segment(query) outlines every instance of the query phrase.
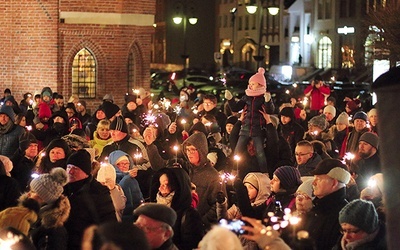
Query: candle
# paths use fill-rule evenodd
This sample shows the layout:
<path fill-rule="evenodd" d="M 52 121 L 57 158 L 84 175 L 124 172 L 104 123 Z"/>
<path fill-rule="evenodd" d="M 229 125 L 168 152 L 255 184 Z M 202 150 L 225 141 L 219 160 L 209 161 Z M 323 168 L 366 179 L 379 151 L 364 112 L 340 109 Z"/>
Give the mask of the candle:
<path fill-rule="evenodd" d="M 236 162 L 236 169 L 237 175 L 239 173 L 238 170 L 238 163 L 240 159 L 241 158 L 237 155 L 234 155 L 234 159 Z"/>
<path fill-rule="evenodd" d="M 184 130 L 186 130 L 186 121 L 187 120 L 183 119 L 182 118 L 181 123 L 183 126 Z"/>
<path fill-rule="evenodd" d="M 177 163 L 177 153 L 179 148 L 176 144 L 174 147 L 173 145 L 173 149 L 175 152 L 175 163 Z"/>

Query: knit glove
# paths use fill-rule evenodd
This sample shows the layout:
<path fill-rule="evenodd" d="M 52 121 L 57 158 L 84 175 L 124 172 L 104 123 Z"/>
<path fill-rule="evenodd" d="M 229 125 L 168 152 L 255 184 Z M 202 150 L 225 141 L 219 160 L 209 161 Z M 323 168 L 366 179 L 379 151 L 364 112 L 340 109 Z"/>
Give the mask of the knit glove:
<path fill-rule="evenodd" d="M 225 93 L 225 99 L 230 100 L 234 97 L 233 96 L 229 90 L 226 90 Z"/>
<path fill-rule="evenodd" d="M 271 99 L 271 94 L 268 92 L 267 92 L 264 94 L 265 102 L 269 102 Z"/>

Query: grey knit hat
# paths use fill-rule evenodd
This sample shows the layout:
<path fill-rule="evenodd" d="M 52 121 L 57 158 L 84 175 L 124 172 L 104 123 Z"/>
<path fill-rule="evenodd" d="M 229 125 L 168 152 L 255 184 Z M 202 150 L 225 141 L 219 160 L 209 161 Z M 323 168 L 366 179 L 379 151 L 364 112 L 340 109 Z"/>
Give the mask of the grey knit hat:
<path fill-rule="evenodd" d="M 359 199 L 356 199 L 347 204 L 339 213 L 339 224 L 347 223 L 352 225 L 356 227 L 369 234 L 373 233 L 377 230 L 379 226 L 378 215 L 372 202 Z"/>
<path fill-rule="evenodd" d="M 51 203 L 55 201 L 60 197 L 63 192 L 63 186 L 67 184 L 68 180 L 68 176 L 66 172 L 63 168 L 58 167 L 51 170 L 49 174 L 43 174 L 32 180 L 30 184 L 30 189 L 34 192 L 38 194 L 41 199 L 46 203 Z"/>
<path fill-rule="evenodd" d="M 308 123 L 310 125 L 312 125 L 318 127 L 322 130 L 325 130 L 327 128 L 328 124 L 327 120 L 326 119 L 325 115 L 322 114 L 322 115 L 315 116 L 310 119 Z"/>
<path fill-rule="evenodd" d="M 362 134 L 358 142 L 363 141 L 369 144 L 373 147 L 377 149 L 379 148 L 379 137 L 375 134 L 370 132 L 366 132 Z"/>
<path fill-rule="evenodd" d="M 345 124 L 343 125 L 349 126 L 349 117 L 347 113 L 346 112 L 342 112 L 341 115 L 340 113 L 336 120 L 336 124 Z"/>

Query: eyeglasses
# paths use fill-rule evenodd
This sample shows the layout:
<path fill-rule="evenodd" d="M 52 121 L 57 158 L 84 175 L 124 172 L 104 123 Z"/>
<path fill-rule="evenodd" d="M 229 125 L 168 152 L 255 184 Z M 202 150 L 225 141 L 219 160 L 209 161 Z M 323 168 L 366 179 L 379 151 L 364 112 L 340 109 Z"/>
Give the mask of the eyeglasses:
<path fill-rule="evenodd" d="M 152 227 L 141 225 L 138 223 L 133 223 L 142 230 L 147 233 L 154 232 L 161 228 L 163 228 L 163 226 Z"/>
<path fill-rule="evenodd" d="M 354 235 L 360 232 L 362 230 L 360 229 L 352 230 L 340 229 L 340 233 L 342 234 L 346 234 L 345 233 L 350 235 Z"/>
<path fill-rule="evenodd" d="M 130 165 L 130 162 L 120 162 L 115 165 L 121 165 L 125 166 Z"/>
<path fill-rule="evenodd" d="M 295 156 L 305 156 L 312 153 L 313 152 L 310 152 L 306 153 L 295 153 Z"/>
<path fill-rule="evenodd" d="M 196 148 L 186 148 L 186 152 L 189 153 L 193 154 L 194 153 L 198 151 Z"/>

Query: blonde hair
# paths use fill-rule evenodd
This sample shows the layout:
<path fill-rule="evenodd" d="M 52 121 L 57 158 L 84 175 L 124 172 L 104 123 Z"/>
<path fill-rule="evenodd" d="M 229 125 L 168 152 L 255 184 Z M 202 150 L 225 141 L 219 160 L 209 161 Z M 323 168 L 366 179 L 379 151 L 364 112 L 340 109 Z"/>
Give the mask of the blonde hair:
<path fill-rule="evenodd" d="M 104 120 L 100 120 L 97 126 L 97 129 L 96 130 L 100 128 L 105 128 L 109 129 L 110 127 L 111 122 L 109 120 L 105 119 Z"/>

